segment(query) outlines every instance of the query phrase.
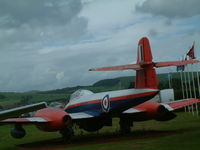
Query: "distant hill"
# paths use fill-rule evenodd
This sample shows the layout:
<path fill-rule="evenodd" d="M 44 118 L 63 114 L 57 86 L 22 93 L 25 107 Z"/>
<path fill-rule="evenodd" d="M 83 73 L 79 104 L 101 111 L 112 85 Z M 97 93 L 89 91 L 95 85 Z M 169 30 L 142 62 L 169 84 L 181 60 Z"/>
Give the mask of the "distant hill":
<path fill-rule="evenodd" d="M 96 92 L 100 92 L 125 89 L 132 88 L 134 88 L 135 84 L 135 76 L 127 76 L 125 77 L 121 77 L 110 79 L 106 79 L 98 81 L 92 85 L 84 86 L 67 87 L 65 88 L 46 91 L 31 91 L 22 93 L 6 92 L 0 92 L 0 106 L 7 107 L 11 107 L 15 106 L 22 105 L 44 101 L 50 102 L 53 101 L 58 101 L 65 102 L 69 100 L 71 94 L 77 90 L 80 89 L 85 89 L 90 90 L 96 93 Z M 175 96 L 177 99 L 181 98 L 182 94 L 181 95 L 181 90 L 180 73 L 171 73 L 170 75 L 172 79 L 172 86 L 175 90 Z M 169 79 L 168 81 L 169 74 L 163 73 L 165 74 L 158 74 L 159 85 L 159 89 L 162 89 L 169 88 Z M 198 88 L 196 78 L 195 80 L 196 88 L 197 86 Z"/>
<path fill-rule="evenodd" d="M 79 89 L 85 89 L 90 90 L 94 92 L 101 92 L 111 90 L 117 90 L 121 89 L 134 88 L 135 82 L 135 76 L 127 76 L 125 77 L 119 77 L 111 79 L 106 79 L 95 82 L 93 85 L 83 86 L 68 87 L 60 89 L 53 90 L 40 92 L 38 93 L 45 94 L 70 94 Z M 168 77 L 169 75 L 165 73 L 161 74 L 158 74 L 159 85 L 160 84 L 168 84 Z M 171 76 L 174 79 L 172 80 L 180 79 L 180 74 L 178 73 L 172 73 Z M 168 88 L 166 86 L 162 88 Z"/>
<path fill-rule="evenodd" d="M 116 86 L 120 81 L 120 79 L 116 78 L 118 79 L 109 79 L 101 80 L 93 84 L 93 86 Z"/>

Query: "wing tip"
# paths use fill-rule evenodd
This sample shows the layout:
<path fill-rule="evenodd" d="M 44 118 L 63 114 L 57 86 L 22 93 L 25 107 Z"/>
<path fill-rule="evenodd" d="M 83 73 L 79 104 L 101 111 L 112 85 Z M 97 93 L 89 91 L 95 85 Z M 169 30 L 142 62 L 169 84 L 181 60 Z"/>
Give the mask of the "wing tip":
<path fill-rule="evenodd" d="M 92 68 L 92 69 L 87 70 L 89 71 L 96 71 L 96 69 Z"/>

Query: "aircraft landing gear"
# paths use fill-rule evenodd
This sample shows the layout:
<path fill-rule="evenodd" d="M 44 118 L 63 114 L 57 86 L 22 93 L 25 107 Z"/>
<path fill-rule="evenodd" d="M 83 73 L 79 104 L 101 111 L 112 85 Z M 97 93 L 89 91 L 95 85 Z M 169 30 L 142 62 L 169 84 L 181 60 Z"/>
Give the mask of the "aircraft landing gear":
<path fill-rule="evenodd" d="M 130 133 L 131 131 L 131 126 L 133 126 L 133 121 L 129 118 L 125 117 L 121 117 L 120 120 L 119 125 L 120 123 L 120 132 L 124 134 Z"/>
<path fill-rule="evenodd" d="M 60 130 L 60 134 L 62 135 L 64 143 L 65 142 L 69 142 L 74 135 L 74 130 L 71 128 L 66 128 L 62 130 Z"/>

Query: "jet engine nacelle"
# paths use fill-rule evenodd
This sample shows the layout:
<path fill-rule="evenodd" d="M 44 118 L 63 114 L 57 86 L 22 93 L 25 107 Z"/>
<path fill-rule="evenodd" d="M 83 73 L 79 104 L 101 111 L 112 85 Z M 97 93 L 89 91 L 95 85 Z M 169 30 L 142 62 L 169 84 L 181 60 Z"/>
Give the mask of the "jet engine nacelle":
<path fill-rule="evenodd" d="M 141 110 L 142 111 L 141 113 L 137 113 L 133 114 L 133 120 L 138 121 L 142 121 L 154 119 L 159 116 L 166 112 L 167 110 L 162 105 L 156 102 L 152 101 L 148 101 L 148 102 L 141 104 L 135 107 L 135 109 L 139 110 L 142 108 L 145 108 L 145 110 Z"/>
<path fill-rule="evenodd" d="M 46 123 L 45 123 L 38 125 L 36 126 L 41 130 L 50 132 L 63 130 L 65 128 L 70 124 L 71 120 L 71 118 L 69 114 L 62 110 L 54 108 L 44 108 L 46 109 L 42 109 L 36 112 L 35 117 L 40 117 L 50 122 Z"/>
<path fill-rule="evenodd" d="M 169 111 L 162 105 L 153 101 L 149 101 L 148 103 L 140 104 L 142 105 L 146 105 L 145 107 L 141 107 L 146 109 L 141 113 L 138 113 L 137 115 L 137 113 L 132 116 L 133 120 L 138 121 L 142 121 L 151 120 L 153 119 L 159 121 L 167 121 L 172 119 L 176 117 L 176 115 L 172 112 Z"/>
<path fill-rule="evenodd" d="M 158 109 L 158 113 L 154 118 L 155 120 L 160 121 L 166 121 L 174 119 L 176 116 L 176 114 L 172 113 L 174 112 L 169 111 L 162 105 L 160 105 Z"/>

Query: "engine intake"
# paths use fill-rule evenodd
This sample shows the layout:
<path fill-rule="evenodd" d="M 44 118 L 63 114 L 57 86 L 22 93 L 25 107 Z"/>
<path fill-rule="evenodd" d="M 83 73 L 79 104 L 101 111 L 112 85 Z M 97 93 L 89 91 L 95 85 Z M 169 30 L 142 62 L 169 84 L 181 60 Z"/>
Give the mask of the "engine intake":
<path fill-rule="evenodd" d="M 45 119 L 46 120 L 48 120 L 48 122 L 41 125 L 40 123 L 40 125 L 38 124 L 37 126 L 40 130 L 52 132 L 54 131 L 58 131 L 63 129 L 67 127 L 70 123 L 71 122 L 71 118 L 70 115 L 63 110 L 58 109 L 54 108 L 44 108 L 46 109 L 42 109 L 36 112 L 35 116 L 37 117 L 41 117 Z"/>

